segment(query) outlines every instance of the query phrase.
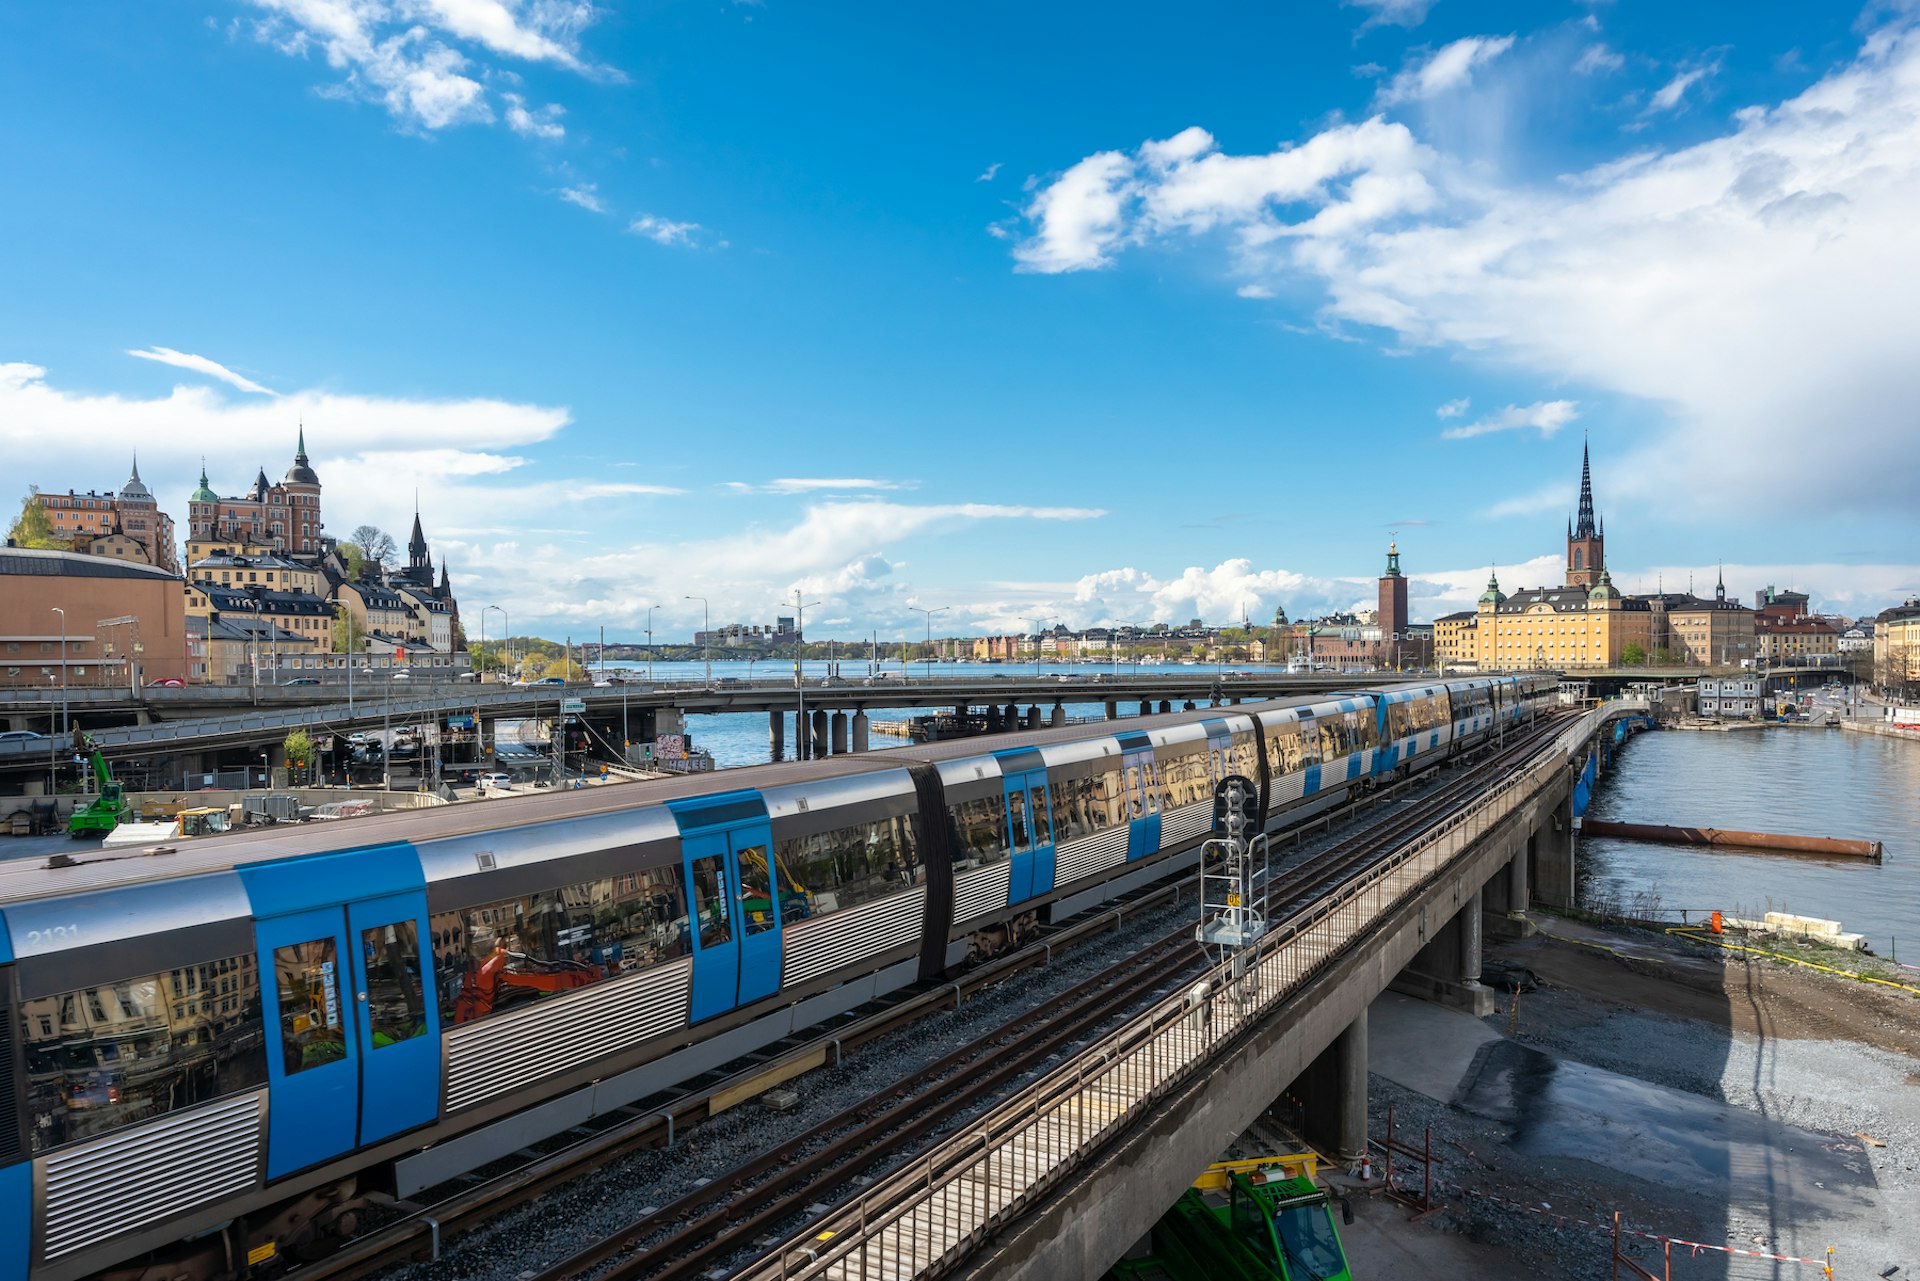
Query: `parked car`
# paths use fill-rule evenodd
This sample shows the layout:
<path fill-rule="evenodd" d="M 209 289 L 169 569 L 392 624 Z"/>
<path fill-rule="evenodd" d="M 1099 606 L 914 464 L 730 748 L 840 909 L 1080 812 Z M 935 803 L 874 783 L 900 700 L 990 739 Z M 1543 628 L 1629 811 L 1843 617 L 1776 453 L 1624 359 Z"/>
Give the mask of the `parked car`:
<path fill-rule="evenodd" d="M 490 789 L 508 790 L 511 786 L 512 780 L 509 774 L 502 772 L 488 772 L 480 775 L 477 780 L 477 786 L 483 790 Z"/>
<path fill-rule="evenodd" d="M 396 681 L 406 681 L 411 679 L 411 672 L 404 670 L 391 672 L 390 679 Z"/>
<path fill-rule="evenodd" d="M 466 671 L 457 674 L 454 678 L 456 682 L 465 683 L 477 683 L 480 678 L 478 673 L 471 671 Z"/>
<path fill-rule="evenodd" d="M 182 688 L 185 683 L 183 679 L 174 677 L 162 677 L 153 679 L 147 683 L 147 688 Z"/>

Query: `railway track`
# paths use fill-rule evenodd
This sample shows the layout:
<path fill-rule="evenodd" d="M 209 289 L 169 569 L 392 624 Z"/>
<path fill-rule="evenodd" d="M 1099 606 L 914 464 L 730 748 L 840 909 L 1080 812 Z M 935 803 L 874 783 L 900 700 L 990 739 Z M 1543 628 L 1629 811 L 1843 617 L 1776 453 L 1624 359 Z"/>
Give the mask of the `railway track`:
<path fill-rule="evenodd" d="M 746 1253 L 758 1257 L 788 1234 L 781 1230 L 864 1179 L 883 1177 L 892 1159 L 906 1155 L 924 1138 L 947 1134 L 1061 1050 L 1115 1017 L 1162 998 L 1185 976 L 1204 968 L 1189 922 L 1054 999 L 1044 1017 L 1018 1015 L 983 1039 L 837 1113 L 806 1133 L 640 1216 L 533 1275 L 530 1281 L 677 1281 L 716 1274 L 715 1267 Z M 1549 718 L 1478 764 L 1472 776 L 1449 779 L 1351 841 L 1283 870 L 1264 888 L 1263 905 L 1271 920 L 1309 902 L 1390 853 L 1485 789 L 1486 773 L 1529 758 L 1556 729 Z"/>

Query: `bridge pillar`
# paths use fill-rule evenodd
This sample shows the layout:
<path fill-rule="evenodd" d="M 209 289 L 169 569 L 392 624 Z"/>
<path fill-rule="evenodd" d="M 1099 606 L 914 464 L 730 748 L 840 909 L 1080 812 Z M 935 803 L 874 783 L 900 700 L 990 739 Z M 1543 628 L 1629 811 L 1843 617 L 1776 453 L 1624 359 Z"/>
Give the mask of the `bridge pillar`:
<path fill-rule="evenodd" d="M 1530 907 L 1529 866 L 1529 849 L 1525 845 L 1514 854 L 1507 867 L 1508 912 L 1524 912 Z"/>
<path fill-rule="evenodd" d="M 1153 705 L 1150 700 L 1142 700 L 1139 705 L 1139 715 L 1144 716 L 1152 715 L 1154 711 Z"/>
<path fill-rule="evenodd" d="M 1478 982 L 1481 969 L 1481 890 L 1476 890 L 1462 898 L 1450 917 L 1427 934 L 1427 942 L 1389 985 L 1390 990 L 1483 1017 L 1493 1012 L 1493 993 Z"/>
<path fill-rule="evenodd" d="M 869 752 L 870 721 L 865 707 L 856 709 L 852 719 L 851 732 L 851 751 L 857 754 Z"/>
<path fill-rule="evenodd" d="M 1196 705 L 1194 701 L 1190 699 L 1184 702 L 1182 710 L 1189 711 L 1196 710 Z"/>
<path fill-rule="evenodd" d="M 1050 726 L 1055 727 L 1063 726 L 1066 722 L 1066 714 L 1062 703 L 1056 701 L 1049 716 L 1048 722 Z"/>
<path fill-rule="evenodd" d="M 843 710 L 831 713 L 830 722 L 830 749 L 833 755 L 845 755 L 848 751 L 848 716 Z"/>
<path fill-rule="evenodd" d="M 1025 727 L 1031 730 L 1041 728 L 1041 708 L 1037 703 L 1030 706 L 1025 716 Z"/>
<path fill-rule="evenodd" d="M 1458 961 L 1457 978 L 1464 988 L 1477 988 L 1481 977 L 1483 944 L 1482 915 L 1484 900 L 1484 889 L 1476 889 L 1460 910 L 1456 918 L 1457 927 Z"/>
<path fill-rule="evenodd" d="M 1003 729 L 1001 711 L 998 705 L 990 704 L 985 708 L 986 729 L 987 733 L 996 733 Z"/>
<path fill-rule="evenodd" d="M 1172 711 L 1172 705 L 1170 700 L 1161 700 L 1159 704 L 1159 712 L 1166 715 Z"/>
<path fill-rule="evenodd" d="M 776 710 L 769 712 L 769 738 L 770 760 L 774 762 L 782 761 L 784 757 L 785 723 L 785 713 Z"/>
<path fill-rule="evenodd" d="M 1534 833 L 1531 841 L 1533 861 L 1530 877 L 1535 894 L 1548 906 L 1566 909 L 1575 906 L 1574 862 L 1575 858 L 1572 828 L 1572 796 L 1570 789 L 1554 808 L 1547 823 Z"/>
<path fill-rule="evenodd" d="M 825 709 L 817 709 L 812 713 L 811 758 L 817 760 L 828 756 L 828 737 L 829 731 L 828 714 Z"/>
<path fill-rule="evenodd" d="M 1105 715 L 1107 720 L 1111 721 L 1119 717 L 1117 701 L 1113 699 L 1109 699 L 1105 701 Z"/>
<path fill-rule="evenodd" d="M 1002 717 L 1002 724 L 1004 729 L 1010 732 L 1021 727 L 1021 714 L 1017 703 L 1009 702 L 1004 709 Z"/>
<path fill-rule="evenodd" d="M 1298 1107 L 1306 1139 L 1343 1162 L 1357 1162 L 1368 1148 L 1368 1017 L 1365 1008 L 1320 1052 L 1285 1092 Z"/>

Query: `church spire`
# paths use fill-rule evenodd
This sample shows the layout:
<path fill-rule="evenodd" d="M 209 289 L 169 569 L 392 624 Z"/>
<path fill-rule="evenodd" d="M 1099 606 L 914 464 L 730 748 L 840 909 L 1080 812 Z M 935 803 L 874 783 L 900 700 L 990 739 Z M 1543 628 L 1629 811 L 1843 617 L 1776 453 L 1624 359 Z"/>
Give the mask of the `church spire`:
<path fill-rule="evenodd" d="M 1597 534 L 1590 471 L 1589 453 L 1587 444 L 1583 441 L 1583 458 L 1578 513 L 1572 537 L 1579 539 L 1592 539 Z"/>

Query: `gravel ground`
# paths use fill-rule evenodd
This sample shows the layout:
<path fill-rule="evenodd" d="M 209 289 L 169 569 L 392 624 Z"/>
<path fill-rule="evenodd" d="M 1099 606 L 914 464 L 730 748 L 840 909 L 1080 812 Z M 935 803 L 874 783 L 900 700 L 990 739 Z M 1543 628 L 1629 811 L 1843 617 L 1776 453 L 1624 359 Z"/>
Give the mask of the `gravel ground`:
<path fill-rule="evenodd" d="M 844 1066 L 812 1072 L 787 1084 L 802 1100 L 791 1113 L 773 1114 L 747 1103 L 689 1131 L 672 1149 L 648 1149 L 595 1172 L 535 1203 L 509 1211 L 483 1227 L 456 1238 L 437 1263 L 404 1265 L 384 1273 L 385 1281 L 511 1281 L 545 1267 L 695 1187 L 800 1136 L 853 1101 L 884 1088 L 962 1046 L 973 1044 L 1021 1014 L 1041 1014 L 1056 993 L 1087 979 L 1182 924 L 1195 921 L 1197 909 L 1190 895 L 1186 901 L 1129 920 L 1123 929 L 1081 944 L 1048 968 L 1023 972 L 973 995 L 957 1012 L 934 1014 L 856 1052 Z M 1276 868 L 1297 863 L 1394 815 L 1403 804 L 1427 792 L 1429 784 L 1365 812 L 1356 824 L 1309 841 L 1275 861 Z M 1181 985 L 1177 979 L 1141 993 L 1141 1008 Z M 858 1180 L 849 1172 L 847 1192 L 880 1173 L 868 1168 Z"/>

